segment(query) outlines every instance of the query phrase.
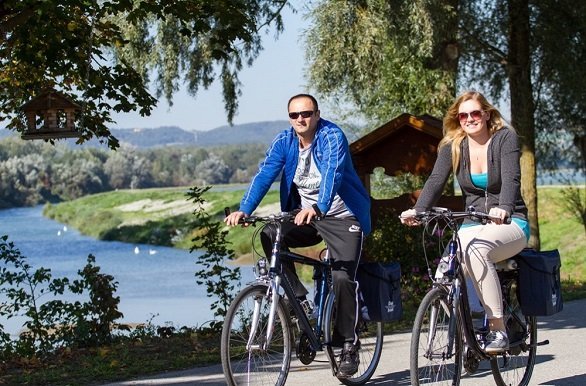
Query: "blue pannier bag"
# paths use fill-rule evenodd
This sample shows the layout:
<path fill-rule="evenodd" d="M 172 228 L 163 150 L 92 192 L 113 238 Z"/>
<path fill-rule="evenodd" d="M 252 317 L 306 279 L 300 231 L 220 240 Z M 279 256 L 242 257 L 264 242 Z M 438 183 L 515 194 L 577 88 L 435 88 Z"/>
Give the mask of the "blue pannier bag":
<path fill-rule="evenodd" d="M 357 280 L 359 284 L 359 290 L 361 298 L 361 309 L 363 319 L 376 322 L 387 322 L 401 319 L 403 311 L 402 307 L 400 285 L 401 271 L 399 262 L 394 262 L 390 263 L 367 263 L 359 264 L 357 272 Z"/>
<path fill-rule="evenodd" d="M 563 310 L 563 304 L 560 275 L 561 262 L 560 255 L 558 250 L 544 251 L 536 251 L 532 249 L 525 249 L 515 257 L 517 261 L 519 269 L 519 300 L 523 314 L 527 316 L 550 316 Z"/>

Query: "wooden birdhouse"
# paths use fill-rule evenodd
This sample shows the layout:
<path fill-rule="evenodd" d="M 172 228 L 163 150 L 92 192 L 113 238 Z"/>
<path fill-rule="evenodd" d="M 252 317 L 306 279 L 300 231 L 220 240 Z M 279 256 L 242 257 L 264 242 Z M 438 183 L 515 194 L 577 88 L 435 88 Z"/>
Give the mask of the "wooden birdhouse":
<path fill-rule="evenodd" d="M 55 139 L 80 137 L 81 133 L 76 130 L 75 125 L 76 113 L 81 112 L 81 107 L 62 94 L 52 89 L 49 89 L 30 100 L 21 107 L 25 115 L 27 126 L 26 130 L 21 136 L 22 139 Z"/>

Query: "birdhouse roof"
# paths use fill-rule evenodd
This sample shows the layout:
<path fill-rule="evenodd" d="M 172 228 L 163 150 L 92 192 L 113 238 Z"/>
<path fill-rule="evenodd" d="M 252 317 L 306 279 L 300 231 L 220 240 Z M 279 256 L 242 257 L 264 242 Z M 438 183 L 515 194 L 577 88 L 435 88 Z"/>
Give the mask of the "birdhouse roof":
<path fill-rule="evenodd" d="M 73 102 L 63 94 L 57 91 L 53 90 L 47 90 L 36 96 L 26 103 L 21 107 L 23 111 L 33 111 L 51 109 L 66 109 L 68 108 L 81 109 L 81 106 Z"/>

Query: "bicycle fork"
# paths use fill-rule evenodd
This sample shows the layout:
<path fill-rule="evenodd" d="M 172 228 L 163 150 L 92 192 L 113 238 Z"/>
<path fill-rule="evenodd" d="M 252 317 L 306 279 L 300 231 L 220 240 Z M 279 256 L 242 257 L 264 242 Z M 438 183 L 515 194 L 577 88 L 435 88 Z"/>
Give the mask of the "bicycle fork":
<path fill-rule="evenodd" d="M 437 332 L 438 317 L 440 312 L 440 308 L 445 308 L 444 311 L 449 315 L 448 328 L 448 344 L 444 351 L 441 354 L 443 360 L 448 359 L 452 357 L 454 353 L 455 341 L 457 324 L 456 319 L 457 316 L 456 311 L 459 300 L 459 291 L 453 289 L 458 287 L 453 285 L 448 296 L 448 302 L 444 305 L 439 298 L 437 303 L 432 307 L 429 322 L 429 332 L 427 344 L 427 356 L 431 360 L 434 352 L 434 343 Z"/>
<path fill-rule="evenodd" d="M 251 326 L 246 347 L 248 351 L 253 350 L 268 350 L 274 330 L 274 324 L 279 298 L 278 290 L 280 282 L 280 277 L 277 276 L 272 280 L 267 288 L 267 292 L 265 296 L 260 297 L 255 300 L 254 309 L 251 322 Z M 253 344 L 257 335 L 260 318 L 261 310 L 266 299 L 270 299 L 270 304 L 265 339 L 257 344 Z"/>
<path fill-rule="evenodd" d="M 246 349 L 257 348 L 263 350 L 268 350 L 274 330 L 274 322 L 277 314 L 277 310 L 279 299 L 279 288 L 281 284 L 281 278 L 279 275 L 275 275 L 277 256 L 279 251 L 282 234 L 280 223 L 276 228 L 276 233 L 271 256 L 270 271 L 272 278 L 267 289 L 267 293 L 264 299 L 269 299 L 270 303 L 265 340 L 260 343 L 257 347 L 253 344 L 258 328 L 261 308 L 263 299 L 259 299 L 255 304 L 251 329 Z"/>

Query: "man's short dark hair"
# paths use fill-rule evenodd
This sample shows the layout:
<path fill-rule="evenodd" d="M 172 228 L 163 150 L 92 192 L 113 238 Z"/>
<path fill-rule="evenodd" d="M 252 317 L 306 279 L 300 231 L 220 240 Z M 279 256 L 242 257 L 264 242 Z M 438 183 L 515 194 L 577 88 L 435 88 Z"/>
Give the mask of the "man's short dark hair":
<path fill-rule="evenodd" d="M 292 96 L 289 100 L 287 106 L 289 108 L 291 102 L 295 99 L 303 97 L 309 98 L 312 102 L 314 106 L 314 111 L 316 111 L 319 109 L 317 100 L 316 99 L 316 98 L 309 94 L 306 94 L 303 93 Z"/>

